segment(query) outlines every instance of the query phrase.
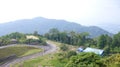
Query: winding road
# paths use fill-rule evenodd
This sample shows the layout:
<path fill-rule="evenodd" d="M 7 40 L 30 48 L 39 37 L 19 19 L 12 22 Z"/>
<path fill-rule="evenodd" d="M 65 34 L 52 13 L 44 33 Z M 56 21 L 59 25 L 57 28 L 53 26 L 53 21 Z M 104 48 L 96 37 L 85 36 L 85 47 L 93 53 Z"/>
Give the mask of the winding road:
<path fill-rule="evenodd" d="M 10 65 L 13 65 L 17 63 L 22 62 L 26 60 L 32 59 L 40 56 L 44 56 L 45 55 L 56 51 L 57 49 L 57 48 L 53 43 L 49 42 L 47 42 L 47 46 L 42 46 L 30 45 L 26 45 L 28 46 L 40 48 L 44 49 L 42 52 L 31 55 L 18 58 L 7 62 L 1 65 L 0 67 L 10 67 Z M 13 45 L 8 45 L 10 46 L 6 46 L 0 47 L 0 49 L 3 48 L 10 47 L 11 46 L 15 46 Z"/>

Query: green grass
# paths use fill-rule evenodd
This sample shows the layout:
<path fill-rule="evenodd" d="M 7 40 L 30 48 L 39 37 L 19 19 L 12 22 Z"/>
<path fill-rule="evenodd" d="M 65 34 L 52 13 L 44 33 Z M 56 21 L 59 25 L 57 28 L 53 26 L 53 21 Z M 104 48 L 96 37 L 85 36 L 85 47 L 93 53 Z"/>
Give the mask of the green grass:
<path fill-rule="evenodd" d="M 32 47 L 21 45 L 16 45 L 18 46 L 13 46 L 1 49 L 0 50 L 0 58 L 3 58 L 14 54 L 18 57 L 26 56 L 32 54 L 37 53 L 42 51 L 42 49 L 38 48 Z"/>
<path fill-rule="evenodd" d="M 74 46 L 69 44 L 65 44 L 68 48 L 70 50 L 76 51 L 76 49 L 80 46 Z M 58 47 L 59 47 L 65 43 L 62 43 L 49 40 L 47 41 L 50 42 L 54 44 Z M 59 48 L 59 50 L 60 50 L 60 49 Z"/>
<path fill-rule="evenodd" d="M 48 67 L 64 67 L 64 63 L 59 62 L 57 58 L 56 54 L 50 54 L 40 57 L 30 60 L 28 60 L 24 62 L 18 63 L 10 67 L 45 67 L 43 66 Z"/>

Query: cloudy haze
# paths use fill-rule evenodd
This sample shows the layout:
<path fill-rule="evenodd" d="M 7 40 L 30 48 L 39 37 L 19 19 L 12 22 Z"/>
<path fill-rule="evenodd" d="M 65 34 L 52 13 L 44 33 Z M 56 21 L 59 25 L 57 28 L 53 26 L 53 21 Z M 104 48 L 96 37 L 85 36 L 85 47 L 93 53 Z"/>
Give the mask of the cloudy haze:
<path fill-rule="evenodd" d="M 88 25 L 86 26 L 93 25 L 100 25 L 109 23 L 110 24 L 120 24 L 120 18 L 119 20 L 120 14 L 120 1 L 118 0 L 0 0 L 0 23 L 7 22 L 19 19 L 27 19 L 37 17 L 42 17 L 54 19 L 62 19 L 79 23 L 83 25 Z"/>

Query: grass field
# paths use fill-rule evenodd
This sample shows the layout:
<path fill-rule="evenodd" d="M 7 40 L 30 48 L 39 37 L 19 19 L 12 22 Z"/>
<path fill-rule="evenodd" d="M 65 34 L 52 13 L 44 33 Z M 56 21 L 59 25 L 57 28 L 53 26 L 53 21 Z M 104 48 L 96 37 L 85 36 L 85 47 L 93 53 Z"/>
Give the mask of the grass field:
<path fill-rule="evenodd" d="M 65 63 L 62 63 L 58 61 L 58 58 L 56 53 L 54 54 L 50 54 L 40 57 L 30 60 L 28 60 L 24 62 L 18 63 L 14 65 L 10 66 L 13 67 L 64 67 Z"/>
<path fill-rule="evenodd" d="M 0 49 L 0 58 L 8 57 L 9 56 L 14 54 L 18 57 L 26 56 L 32 54 L 37 53 L 42 51 L 42 49 L 38 48 L 32 47 L 21 45 L 17 45 L 15 46 L 8 47 L 6 48 Z"/>

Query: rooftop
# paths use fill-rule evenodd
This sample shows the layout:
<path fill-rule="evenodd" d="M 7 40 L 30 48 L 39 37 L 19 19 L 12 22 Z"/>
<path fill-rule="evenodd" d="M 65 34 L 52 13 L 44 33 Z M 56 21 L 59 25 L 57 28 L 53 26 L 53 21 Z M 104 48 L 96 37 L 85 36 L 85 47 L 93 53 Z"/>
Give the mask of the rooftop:
<path fill-rule="evenodd" d="M 28 39 L 32 39 L 39 40 L 39 38 L 35 36 L 31 35 L 27 35 L 26 38 Z"/>
<path fill-rule="evenodd" d="M 96 54 L 102 55 L 102 54 L 104 50 L 93 48 L 88 47 L 84 50 L 82 51 L 85 52 L 92 52 Z"/>

